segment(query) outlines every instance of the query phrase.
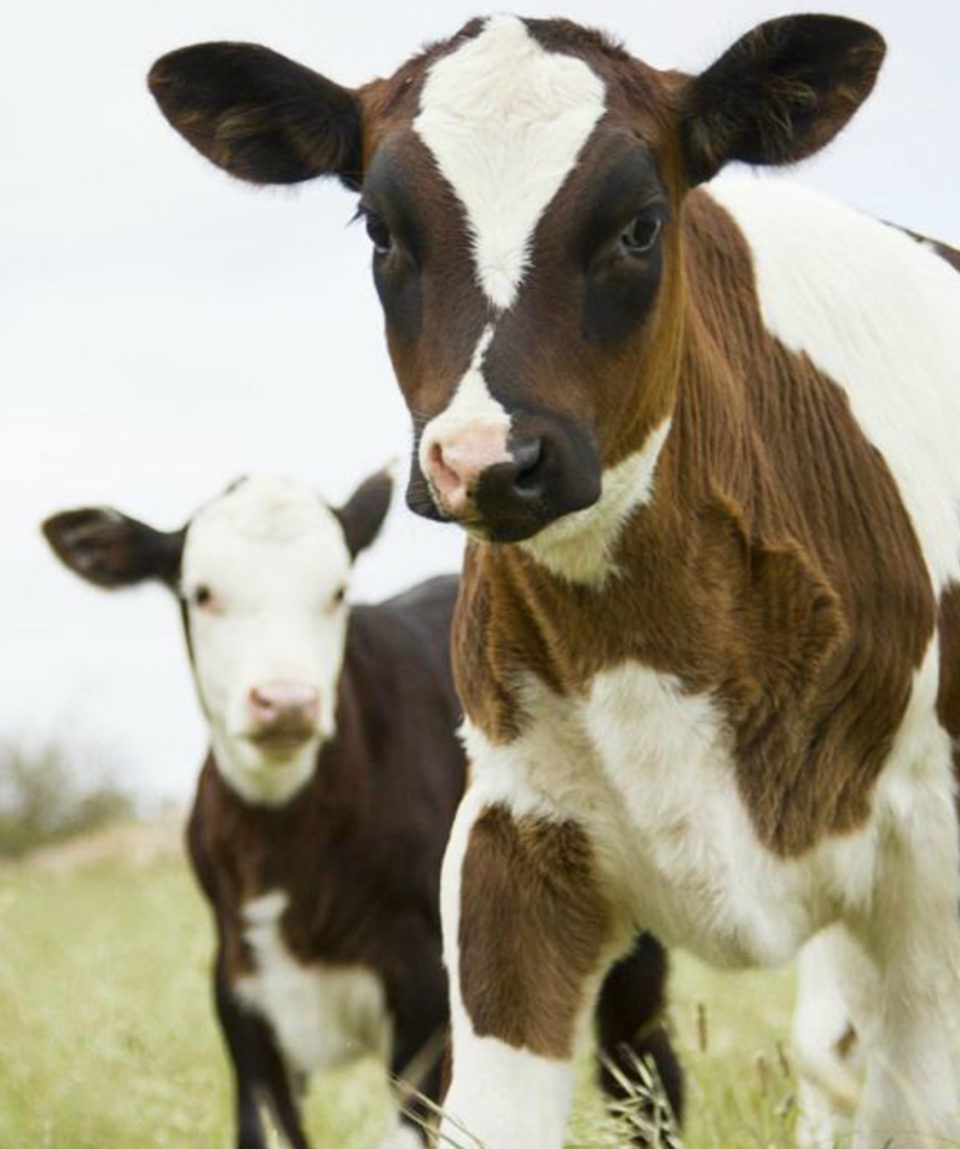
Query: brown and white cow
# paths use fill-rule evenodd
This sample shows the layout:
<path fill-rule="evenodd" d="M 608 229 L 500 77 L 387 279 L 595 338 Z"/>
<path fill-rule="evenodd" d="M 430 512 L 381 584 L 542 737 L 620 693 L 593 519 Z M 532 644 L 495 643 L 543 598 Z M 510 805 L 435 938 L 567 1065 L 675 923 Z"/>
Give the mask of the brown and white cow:
<path fill-rule="evenodd" d="M 199 44 L 158 61 L 150 85 L 169 121 L 208 158 L 239 177 L 268 184 L 333 174 L 361 193 L 393 363 L 418 431 L 409 500 L 420 513 L 460 522 L 471 534 L 454 633 L 455 673 L 464 709 L 472 779 L 446 854 L 442 902 L 455 1043 L 447 1135 L 464 1126 L 488 1149 L 558 1149 L 572 1091 L 574 1037 L 608 969 L 639 924 L 721 966 L 782 963 L 818 933 L 817 962 L 831 999 L 856 1022 L 867 1070 L 853 1141 L 857 1149 L 929 1147 L 960 1136 L 960 879 L 953 748 L 960 724 L 960 283 L 945 262 L 901 232 L 788 183 L 743 178 L 704 185 L 729 162 L 789 165 L 828 144 L 871 91 L 885 51 L 881 36 L 858 21 L 802 15 L 761 24 L 699 76 L 653 70 L 606 37 L 567 22 L 498 16 L 473 22 L 385 78 L 350 91 L 261 47 Z"/>
<path fill-rule="evenodd" d="M 86 581 L 110 590 L 156 579 L 179 596 L 193 675 L 212 741 L 188 827 L 188 848 L 197 878 L 213 910 L 218 939 L 214 976 L 216 1006 L 235 1074 L 238 1149 L 266 1149 L 258 1102 L 266 1103 L 294 1149 L 308 1146 L 292 1083 L 371 1053 L 397 1078 L 419 1068 L 414 1085 L 430 1100 L 439 1097 L 440 1039 L 448 1024 L 447 989 L 441 954 L 439 903 L 441 859 L 464 782 L 464 753 L 455 733 L 460 717 L 448 655 L 458 580 L 439 577 L 379 604 L 347 606 L 346 593 L 354 558 L 375 539 L 388 508 L 393 483 L 383 472 L 368 479 L 342 508 L 332 509 L 302 484 L 266 476 L 246 478 L 201 508 L 180 531 L 160 532 L 109 508 L 88 508 L 60 513 L 43 524 L 46 537 L 63 562 Z M 630 1055 L 652 1059 L 679 1116 L 683 1081 L 661 1021 L 667 965 L 659 943 L 643 935 L 607 979 L 597 1011 L 598 1045 L 629 1076 L 637 1075 Z M 380 1149 L 419 1147 L 425 1106 L 413 1100 L 408 1117 L 384 1130 Z M 620 1085 L 609 1073 L 600 1080 L 616 1098 Z"/>

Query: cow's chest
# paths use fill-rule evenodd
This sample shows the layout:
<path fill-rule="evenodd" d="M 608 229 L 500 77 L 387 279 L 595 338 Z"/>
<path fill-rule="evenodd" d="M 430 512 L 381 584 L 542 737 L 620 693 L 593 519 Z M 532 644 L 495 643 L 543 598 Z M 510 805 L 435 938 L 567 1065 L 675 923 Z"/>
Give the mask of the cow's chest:
<path fill-rule="evenodd" d="M 391 1045 L 391 1028 L 382 980 L 372 971 L 361 966 L 341 967 L 302 963 L 293 956 L 284 941 L 280 921 L 289 901 L 283 892 L 275 891 L 248 902 L 243 906 L 244 932 L 254 970 L 238 980 L 233 988 L 242 1002 L 269 1022 L 288 1064 L 302 1072 L 330 1069 L 371 1053 L 386 1061 Z"/>
<path fill-rule="evenodd" d="M 612 835 L 611 846 L 627 861 L 628 893 L 642 920 L 668 941 L 682 942 L 713 962 L 732 965 L 779 962 L 788 958 L 819 923 L 818 916 L 828 908 L 811 902 L 817 859 L 798 861 L 779 858 L 760 842 L 738 790 L 727 734 L 717 708 L 707 696 L 686 694 L 672 677 L 635 664 L 598 675 L 580 712 L 594 755 L 594 767 L 619 813 L 611 826 L 598 825 L 599 836 Z"/>
<path fill-rule="evenodd" d="M 633 922 L 658 934 L 665 943 L 684 945 L 712 963 L 734 966 L 787 960 L 804 940 L 831 916 L 835 907 L 823 895 L 823 856 L 784 860 L 759 841 L 739 794 L 727 736 L 719 712 L 708 697 L 685 694 L 676 680 L 635 663 L 597 675 L 585 697 L 574 703 L 531 685 L 524 705 L 531 722 L 527 733 L 508 747 L 492 749 L 490 781 L 516 808 L 537 808 L 539 795 L 561 816 L 573 817 L 587 829 L 615 901 Z M 513 758 L 508 769 L 498 768 L 497 756 Z"/>

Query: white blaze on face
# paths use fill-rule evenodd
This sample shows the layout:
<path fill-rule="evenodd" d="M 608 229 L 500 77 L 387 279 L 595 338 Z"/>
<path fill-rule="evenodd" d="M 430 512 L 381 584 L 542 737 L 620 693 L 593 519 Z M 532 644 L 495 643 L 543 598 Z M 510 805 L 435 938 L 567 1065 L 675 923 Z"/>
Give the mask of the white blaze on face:
<path fill-rule="evenodd" d="M 492 327 L 488 325 L 481 336 L 473 355 L 469 369 L 460 381 L 453 399 L 447 407 L 427 425 L 421 438 L 419 450 L 419 461 L 423 473 L 431 478 L 435 491 L 442 499 L 448 512 L 456 513 L 464 509 L 457 501 L 465 496 L 465 490 L 454 494 L 446 489 L 442 474 L 444 468 L 439 467 L 433 453 L 440 447 L 449 464 L 457 461 L 456 452 L 460 452 L 459 461 L 467 472 L 472 461 L 477 472 L 490 465 L 509 460 L 510 456 L 507 446 L 510 419 L 505 409 L 490 393 L 482 372 L 483 360 L 493 333 Z"/>
<path fill-rule="evenodd" d="M 202 509 L 189 524 L 183 556 L 182 591 L 188 606 L 194 670 L 219 769 L 227 781 L 249 801 L 282 803 L 304 784 L 312 772 L 320 742 L 333 734 L 338 683 L 345 645 L 347 610 L 341 598 L 350 573 L 350 558 L 339 521 L 312 490 L 295 483 L 271 477 L 251 477 Z M 283 682 L 313 689 L 320 694 L 315 736 L 285 756 L 268 753 L 249 739 L 254 726 L 249 705 L 251 689 Z"/>
<path fill-rule="evenodd" d="M 605 109 L 605 85 L 580 58 L 544 50 L 519 18 L 504 15 L 487 19 L 481 33 L 430 66 L 413 128 L 434 157 L 439 170 L 462 204 L 471 234 L 476 277 L 488 301 L 501 311 L 512 306 L 527 268 L 536 226 L 563 184 Z M 486 467 L 508 460 L 509 415 L 491 394 L 483 374 L 483 358 L 495 332 L 492 325 L 486 326 L 450 405 L 425 428 L 418 461 L 445 510 L 458 515 L 466 509 L 470 484 Z"/>
<path fill-rule="evenodd" d="M 507 309 L 514 300 L 528 262 L 533 233 L 540 218 L 561 187 L 605 109 L 605 84 L 582 60 L 569 55 L 544 51 L 519 18 L 504 15 L 487 19 L 482 32 L 431 66 L 421 96 L 421 109 L 413 125 L 464 208 L 473 239 L 477 278 L 488 299 L 498 308 Z"/>

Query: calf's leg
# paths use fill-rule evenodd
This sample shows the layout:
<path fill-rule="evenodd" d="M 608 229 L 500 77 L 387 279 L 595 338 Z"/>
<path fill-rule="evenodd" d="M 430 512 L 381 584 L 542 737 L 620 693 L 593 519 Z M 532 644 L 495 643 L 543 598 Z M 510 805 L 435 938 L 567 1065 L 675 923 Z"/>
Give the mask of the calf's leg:
<path fill-rule="evenodd" d="M 444 1102 L 439 1144 L 493 1149 L 561 1149 L 573 1087 L 573 1058 L 577 1035 L 589 1017 L 604 974 L 613 956 L 611 914 L 599 887 L 590 842 L 578 824 L 514 812 L 504 802 L 490 802 L 475 788 L 467 795 L 458 811 L 444 863 L 442 897 L 445 955 L 451 990 L 452 1030 L 452 1082 Z"/>
<path fill-rule="evenodd" d="M 237 1134 L 237 1149 L 266 1149 L 267 1144 L 258 1105 L 261 1096 L 267 1102 L 276 1122 L 292 1149 L 310 1149 L 291 1086 L 290 1077 L 269 1027 L 263 1020 L 244 1008 L 237 1001 L 222 970 L 222 960 L 218 955 L 214 973 L 214 992 L 216 1008 L 234 1072 Z"/>
<path fill-rule="evenodd" d="M 604 980 L 596 1010 L 596 1021 L 600 1085 L 613 1103 L 629 1102 L 630 1112 L 637 1115 L 638 1127 L 633 1143 L 645 1147 L 652 1139 L 646 1133 L 658 1130 L 663 1134 L 679 1125 L 683 1114 L 683 1073 L 662 1020 L 666 999 L 668 960 L 662 946 L 652 935 L 644 933 L 639 936 L 632 950 L 611 969 Z M 648 1091 L 650 1069 L 661 1090 Z M 669 1113 L 661 1112 L 663 1100 L 669 1105 Z"/>
<path fill-rule="evenodd" d="M 799 955 L 797 997 L 792 1030 L 793 1057 L 798 1079 L 798 1103 L 797 1142 L 801 1149 L 817 1149 L 836 1143 L 849 1144 L 863 1081 L 863 1043 L 854 1026 L 838 975 L 844 965 L 857 960 L 853 944 L 841 926 L 832 926 L 808 941 Z M 863 987 L 863 997 L 869 1001 L 878 991 Z M 870 972 L 865 963 L 857 962 L 861 978 Z"/>
<path fill-rule="evenodd" d="M 378 1149 L 420 1149 L 428 1140 L 427 1127 L 434 1124 L 435 1107 L 440 1102 L 442 1069 L 449 1025 L 447 980 L 443 969 L 439 942 L 433 923 L 419 918 L 404 923 L 402 931 L 404 960 L 403 967 L 395 972 L 390 994 L 390 1008 L 395 1023 L 390 1072 L 398 1093 L 399 1120 L 388 1133 Z"/>
<path fill-rule="evenodd" d="M 854 1149 L 932 1149 L 960 1143 L 960 853 L 950 747 L 946 734 L 938 728 L 926 743 L 918 722 L 908 754 L 902 753 L 891 777 L 881 782 L 877 798 L 885 823 L 873 893 L 869 903 L 844 917 L 848 933 L 855 943 L 840 953 L 843 994 L 849 1004 L 857 1033 L 864 1043 L 866 1075 L 862 1098 L 854 1122 Z"/>

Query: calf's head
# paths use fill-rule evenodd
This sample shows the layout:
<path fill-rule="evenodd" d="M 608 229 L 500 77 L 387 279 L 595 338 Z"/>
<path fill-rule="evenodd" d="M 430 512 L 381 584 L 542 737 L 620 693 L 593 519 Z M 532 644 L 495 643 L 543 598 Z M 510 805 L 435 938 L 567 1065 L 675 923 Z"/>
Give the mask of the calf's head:
<path fill-rule="evenodd" d="M 278 804 L 293 795 L 313 773 L 320 744 L 334 733 L 339 682 L 344 656 L 348 610 L 345 599 L 353 558 L 376 537 L 389 506 L 392 483 L 385 473 L 370 477 L 341 509 L 331 509 L 306 487 L 268 476 L 243 479 L 200 509 L 180 531 L 162 532 L 109 508 L 86 508 L 59 513 L 43 523 L 44 534 L 60 559 L 84 580 L 111 590 L 153 579 L 178 595 L 199 698 L 210 729 L 215 758 L 223 777 L 247 800 Z"/>
<path fill-rule="evenodd" d="M 168 120 L 204 155 L 236 176 L 258 183 L 287 183 L 333 174 L 358 193 L 373 248 L 373 269 L 395 370 L 414 420 L 417 440 L 407 501 L 421 514 L 458 520 L 479 536 L 504 542 L 529 538 L 562 516 L 594 506 L 614 468 L 641 485 L 668 424 L 680 370 L 684 267 L 679 223 L 685 194 L 733 159 L 758 164 L 790 164 L 818 150 L 841 129 L 872 88 L 885 49 L 881 37 L 863 23 L 823 15 L 775 19 L 748 33 L 699 77 L 655 70 L 601 35 L 565 21 L 497 16 L 468 23 L 459 33 L 406 63 L 390 78 L 348 90 L 264 48 L 242 44 L 204 44 L 172 52 L 153 67 L 150 86 Z"/>

